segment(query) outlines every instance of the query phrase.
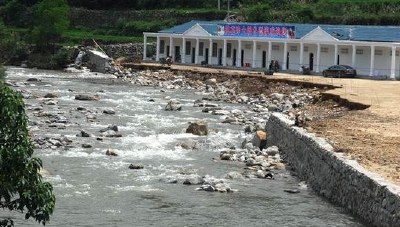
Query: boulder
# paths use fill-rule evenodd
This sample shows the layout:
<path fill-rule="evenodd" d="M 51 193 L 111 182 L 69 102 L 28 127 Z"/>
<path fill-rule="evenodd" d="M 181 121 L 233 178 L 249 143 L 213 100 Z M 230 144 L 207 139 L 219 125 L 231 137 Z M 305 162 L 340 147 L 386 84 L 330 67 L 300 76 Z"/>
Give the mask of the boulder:
<path fill-rule="evenodd" d="M 100 132 L 105 132 L 109 130 L 111 130 L 117 132 L 118 132 L 118 126 L 116 125 L 109 125 L 108 127 L 100 130 Z"/>
<path fill-rule="evenodd" d="M 279 148 L 276 146 L 270 146 L 272 147 L 268 147 L 265 151 L 269 156 L 274 156 L 279 153 Z"/>
<path fill-rule="evenodd" d="M 217 80 L 214 78 L 212 78 L 205 81 L 206 86 L 207 85 L 212 86 L 216 86 L 217 84 Z"/>
<path fill-rule="evenodd" d="M 58 98 L 58 94 L 54 93 L 48 93 L 43 97 L 46 98 Z"/>
<path fill-rule="evenodd" d="M 279 93 L 272 93 L 270 96 L 271 99 L 273 100 L 277 100 L 278 102 L 282 102 L 284 98 L 284 95 Z"/>
<path fill-rule="evenodd" d="M 91 135 L 86 132 L 82 130 L 81 129 L 80 133 L 79 133 L 75 136 L 80 137 L 91 137 L 89 136 Z"/>
<path fill-rule="evenodd" d="M 134 169 L 135 170 L 142 169 L 145 167 L 141 164 L 130 164 L 129 167 L 129 169 Z"/>
<path fill-rule="evenodd" d="M 77 100 L 84 101 L 99 101 L 100 99 L 101 98 L 97 95 L 79 94 L 81 95 L 75 95 L 75 99 Z"/>
<path fill-rule="evenodd" d="M 104 110 L 103 113 L 105 114 L 114 115 L 116 112 L 115 111 L 111 109 L 106 109 L 108 110 Z"/>
<path fill-rule="evenodd" d="M 109 156 L 118 156 L 117 152 L 113 151 L 115 150 L 109 149 L 106 151 L 106 155 Z"/>
<path fill-rule="evenodd" d="M 37 78 L 28 78 L 27 81 L 30 82 L 40 82 L 41 80 Z"/>
<path fill-rule="evenodd" d="M 199 185 L 204 183 L 204 181 L 203 177 L 202 177 L 198 175 L 193 175 L 190 177 L 185 179 L 183 183 L 183 184 L 188 185 Z"/>
<path fill-rule="evenodd" d="M 233 117 L 226 117 L 226 119 L 221 123 L 236 123 L 237 121 L 237 119 Z"/>
<path fill-rule="evenodd" d="M 180 105 L 178 104 L 180 104 L 179 101 L 175 100 L 171 100 L 167 105 L 165 108 L 166 111 L 178 111 L 182 110 L 182 106 Z"/>
<path fill-rule="evenodd" d="M 267 133 L 262 131 L 257 131 L 254 135 L 252 141 L 251 141 L 253 145 L 254 146 L 260 148 L 261 151 L 266 145 L 267 139 Z"/>
<path fill-rule="evenodd" d="M 88 65 L 91 70 L 95 72 L 99 72 L 103 73 L 110 72 L 112 59 L 105 54 L 99 51 L 94 50 L 90 50 L 86 52 L 87 55 Z"/>
<path fill-rule="evenodd" d="M 208 135 L 208 126 L 207 122 L 203 121 L 198 121 L 194 123 L 192 123 L 190 124 L 186 131 L 186 133 L 191 133 L 195 135 L 201 136 Z"/>
<path fill-rule="evenodd" d="M 194 102 L 194 107 L 204 107 L 205 105 L 205 103 L 201 100 L 199 99 Z"/>
<path fill-rule="evenodd" d="M 82 148 L 92 148 L 92 145 L 88 144 L 82 144 Z"/>

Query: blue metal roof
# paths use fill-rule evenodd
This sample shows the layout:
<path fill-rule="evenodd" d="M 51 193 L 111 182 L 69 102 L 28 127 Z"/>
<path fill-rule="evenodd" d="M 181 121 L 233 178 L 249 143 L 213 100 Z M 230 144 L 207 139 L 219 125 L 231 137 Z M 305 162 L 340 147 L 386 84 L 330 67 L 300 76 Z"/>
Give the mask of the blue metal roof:
<path fill-rule="evenodd" d="M 163 30 L 158 33 L 165 33 L 182 34 L 189 29 L 195 25 L 198 24 L 209 33 L 214 36 L 217 36 L 218 25 L 225 24 L 241 24 L 264 25 L 274 25 L 291 26 L 295 26 L 296 32 L 296 37 L 298 40 L 319 26 L 322 29 L 334 37 L 340 40 L 366 41 L 387 42 L 400 42 L 400 26 L 373 26 L 351 25 L 329 25 L 307 24 L 285 23 L 231 23 L 223 21 L 191 21 L 165 30 Z"/>

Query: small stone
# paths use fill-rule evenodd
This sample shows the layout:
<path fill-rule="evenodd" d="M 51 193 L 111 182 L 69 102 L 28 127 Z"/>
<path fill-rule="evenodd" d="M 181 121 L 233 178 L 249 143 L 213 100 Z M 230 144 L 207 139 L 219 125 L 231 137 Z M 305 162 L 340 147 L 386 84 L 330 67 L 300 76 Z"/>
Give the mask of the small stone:
<path fill-rule="evenodd" d="M 82 144 L 82 147 L 85 148 L 92 148 L 92 145 L 88 144 Z"/>
<path fill-rule="evenodd" d="M 106 155 L 109 156 L 118 156 L 118 155 L 114 150 L 110 149 L 109 148 L 106 152 Z"/>
<path fill-rule="evenodd" d="M 58 98 L 58 95 L 55 93 L 48 93 L 43 97 L 46 98 Z"/>
<path fill-rule="evenodd" d="M 106 109 L 108 110 L 104 110 L 103 113 L 105 114 L 114 115 L 116 112 L 115 111 L 111 109 Z"/>
<path fill-rule="evenodd" d="M 76 135 L 79 137 L 91 137 L 89 136 L 91 135 L 86 132 L 82 130 L 81 130 L 79 134 Z"/>
<path fill-rule="evenodd" d="M 133 169 L 138 170 L 138 169 L 142 169 L 145 167 L 141 164 L 130 164 L 129 167 L 129 169 Z"/>
<path fill-rule="evenodd" d="M 38 82 L 41 81 L 37 78 L 30 78 L 26 81 L 31 82 Z"/>
<path fill-rule="evenodd" d="M 286 189 L 283 191 L 291 194 L 301 193 L 300 192 L 300 190 L 292 189 Z"/>
<path fill-rule="evenodd" d="M 82 94 L 80 95 L 75 95 L 75 99 L 77 100 L 84 101 L 99 101 L 100 99 L 101 98 L 97 95 L 90 95 L 86 94 Z"/>

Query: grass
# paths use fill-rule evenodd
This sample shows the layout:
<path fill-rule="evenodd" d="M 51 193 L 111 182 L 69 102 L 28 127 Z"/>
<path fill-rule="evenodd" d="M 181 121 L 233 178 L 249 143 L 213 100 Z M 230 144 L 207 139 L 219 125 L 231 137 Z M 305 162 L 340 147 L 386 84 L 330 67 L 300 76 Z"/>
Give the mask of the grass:
<path fill-rule="evenodd" d="M 104 41 L 119 42 L 123 43 L 132 42 L 143 42 L 143 37 L 141 36 L 125 36 L 109 35 L 95 34 L 91 32 L 82 30 L 70 30 L 66 32 L 65 37 L 70 40 L 74 43 L 78 42 L 79 43 L 86 40 L 94 39 L 97 41 Z"/>
<path fill-rule="evenodd" d="M 71 29 L 65 33 L 65 39 L 58 44 L 61 45 L 70 46 L 83 44 L 86 41 L 91 41 L 91 39 L 102 42 L 101 41 L 109 43 L 116 43 L 143 42 L 143 36 L 130 36 L 110 35 L 96 34 L 92 32 L 83 30 Z M 29 29 L 25 28 L 13 27 L 7 27 L 7 31 L 17 33 L 24 35 L 28 33 Z"/>

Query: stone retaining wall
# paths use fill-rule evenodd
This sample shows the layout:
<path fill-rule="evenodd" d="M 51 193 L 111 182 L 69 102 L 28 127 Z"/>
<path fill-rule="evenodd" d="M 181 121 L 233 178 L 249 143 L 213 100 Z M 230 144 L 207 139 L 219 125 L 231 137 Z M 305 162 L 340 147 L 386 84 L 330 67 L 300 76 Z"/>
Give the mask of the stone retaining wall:
<path fill-rule="evenodd" d="M 124 57 L 142 59 L 143 53 L 143 43 L 129 43 L 125 44 L 107 45 L 101 45 L 102 49 L 106 52 L 107 55 L 115 59 L 119 57 Z M 155 43 L 154 43 L 148 43 L 147 46 L 147 53 L 149 57 L 154 51 L 155 53 L 156 45 Z"/>
<path fill-rule="evenodd" d="M 400 226 L 400 187 L 394 185 L 389 183 L 380 176 L 367 170 L 358 164 L 355 160 L 350 160 L 344 153 L 335 153 L 333 148 L 325 139 L 318 137 L 311 133 L 307 133 L 303 128 L 295 127 L 293 122 L 283 115 L 275 113 L 271 115 L 266 125 L 266 129 L 268 133 L 268 146 L 276 145 L 281 149 L 283 159 L 295 170 L 301 180 L 307 181 L 309 186 L 314 189 L 317 193 L 334 203 L 346 208 L 356 216 L 368 223 L 378 227 L 395 227 Z"/>

